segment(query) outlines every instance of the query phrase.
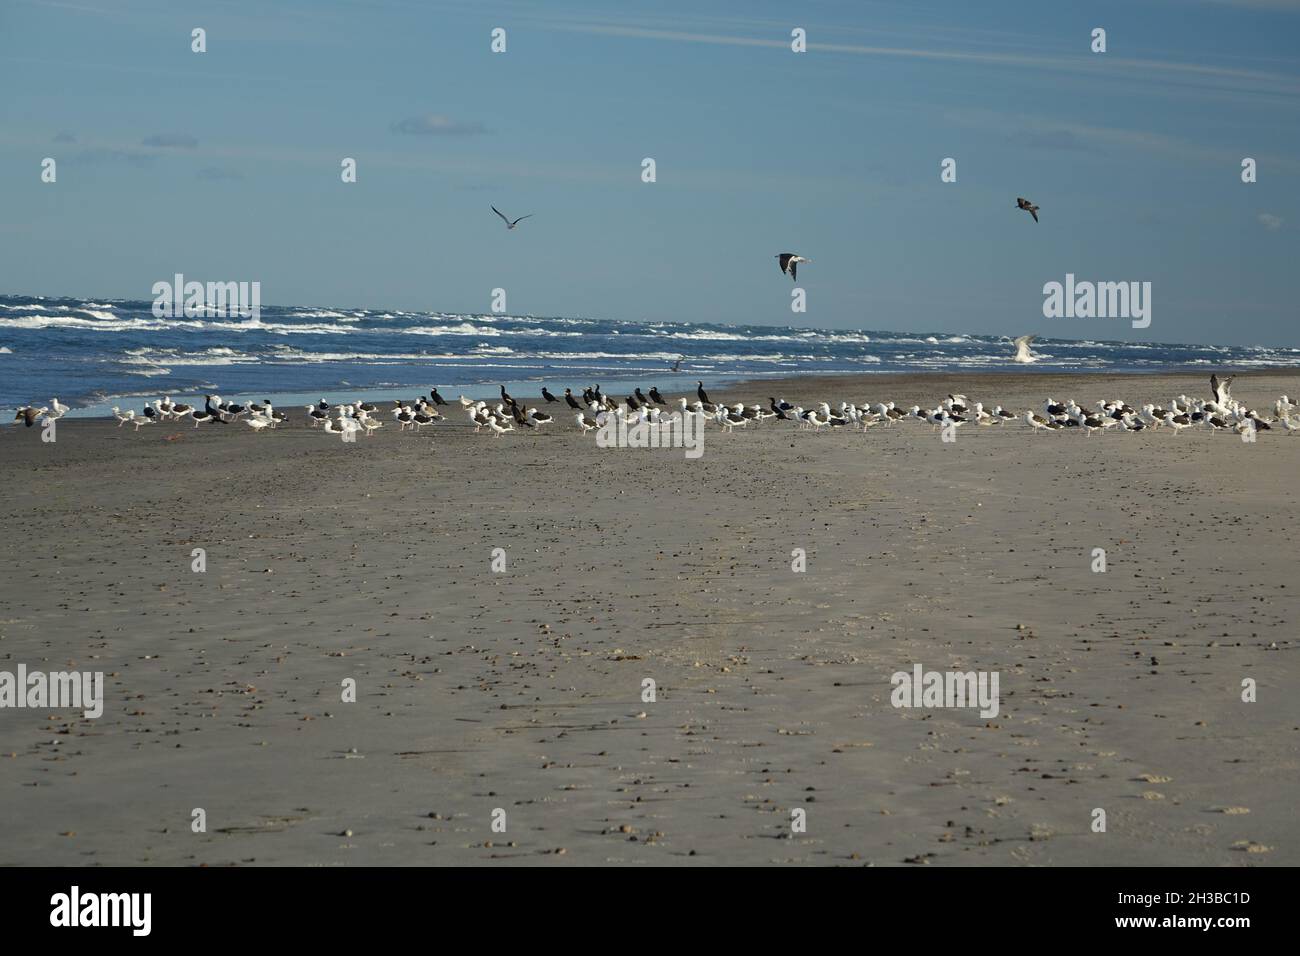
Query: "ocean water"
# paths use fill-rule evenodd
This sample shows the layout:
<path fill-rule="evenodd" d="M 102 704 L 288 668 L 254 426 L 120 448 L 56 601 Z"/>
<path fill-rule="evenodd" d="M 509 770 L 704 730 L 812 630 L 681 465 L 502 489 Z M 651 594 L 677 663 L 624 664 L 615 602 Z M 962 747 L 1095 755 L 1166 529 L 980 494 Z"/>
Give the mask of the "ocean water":
<path fill-rule="evenodd" d="M 629 382 L 674 391 L 703 379 L 707 384 L 776 375 L 937 371 L 1155 371 L 1184 368 L 1236 370 L 1300 366 L 1300 349 L 1117 342 L 1039 338 L 1033 347 L 1043 359 L 1027 367 L 1009 361 L 1014 350 L 1007 337 L 919 332 L 912 333 L 548 317 L 263 306 L 259 319 L 155 318 L 151 302 L 0 296 L 0 409 L 56 398 L 85 414 L 99 414 L 116 400 L 125 406 L 169 394 L 178 401 L 213 392 L 227 398 L 271 399 L 279 404 L 325 397 L 332 401 L 378 392 L 412 396 L 436 384 L 447 399 L 459 394 L 486 398 L 502 383 L 532 395 L 545 383 L 555 392 L 599 383 L 612 394 Z M 680 372 L 669 370 L 680 358 Z"/>

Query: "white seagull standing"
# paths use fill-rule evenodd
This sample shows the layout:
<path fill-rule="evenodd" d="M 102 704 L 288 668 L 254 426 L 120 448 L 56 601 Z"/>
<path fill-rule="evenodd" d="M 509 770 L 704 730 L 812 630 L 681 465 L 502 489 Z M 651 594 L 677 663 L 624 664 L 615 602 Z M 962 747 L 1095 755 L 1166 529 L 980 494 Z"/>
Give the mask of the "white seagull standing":
<path fill-rule="evenodd" d="M 796 254 L 788 253 L 777 254 L 781 271 L 786 274 L 790 275 L 793 281 L 797 281 L 796 272 L 798 262 L 810 262 L 812 260 Z"/>
<path fill-rule="evenodd" d="M 505 222 L 508 230 L 513 230 L 523 219 L 530 218 L 533 214 L 526 215 L 512 221 L 493 206 L 491 207 L 493 211 Z"/>

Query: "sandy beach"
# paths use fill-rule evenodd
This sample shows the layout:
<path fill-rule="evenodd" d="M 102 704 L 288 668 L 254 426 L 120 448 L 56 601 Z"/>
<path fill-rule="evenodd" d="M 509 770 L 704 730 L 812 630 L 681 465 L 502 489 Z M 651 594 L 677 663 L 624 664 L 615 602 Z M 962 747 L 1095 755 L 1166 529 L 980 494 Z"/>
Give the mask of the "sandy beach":
<path fill-rule="evenodd" d="M 475 434 L 456 406 L 448 422 L 403 435 L 392 423 L 351 445 L 308 428 L 300 408 L 276 431 L 183 423 L 119 429 L 113 421 L 60 421 L 55 443 L 41 443 L 39 428 L 0 429 L 4 577 L 0 578 L 0 668 L 103 671 L 104 715 L 49 708 L 0 710 L 0 818 L 10 821 L 0 865 L 1115 865 L 1296 865 L 1298 599 L 1293 566 L 1300 442 L 1276 429 L 1249 444 L 1230 434 L 1035 432 L 1023 423 L 962 428 L 949 444 L 923 422 L 813 433 L 772 421 L 726 433 L 710 425 L 698 461 L 671 450 L 601 449 L 564 414 L 538 434 Z M 928 375 L 803 378 L 710 391 L 732 400 L 934 402 L 954 391 L 1023 413 L 1049 397 L 1164 402 L 1181 392 L 1208 398 L 1206 376 Z M 891 674 L 924 669 L 997 672 L 999 711 L 891 706 Z M 1278 394 L 1300 392 L 1293 376 L 1239 375 L 1232 394 L 1268 414 Z M 792 809 L 805 811 L 806 832 L 791 832 Z M 191 570 L 193 549 L 205 550 L 206 571 Z M 1094 548 L 1105 549 L 1106 572 L 1093 572 Z M 1257 700 L 1242 702 L 1244 679 L 1255 681 Z"/>

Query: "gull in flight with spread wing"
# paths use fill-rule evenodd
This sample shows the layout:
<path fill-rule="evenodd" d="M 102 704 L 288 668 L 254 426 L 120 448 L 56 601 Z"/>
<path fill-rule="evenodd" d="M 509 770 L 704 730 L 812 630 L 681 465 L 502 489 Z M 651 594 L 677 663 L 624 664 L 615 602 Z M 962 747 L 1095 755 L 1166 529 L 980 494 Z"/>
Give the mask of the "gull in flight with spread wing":
<path fill-rule="evenodd" d="M 1016 352 L 1014 356 L 1014 361 L 1018 363 L 1031 363 L 1037 361 L 1039 357 L 1032 353 L 1029 346 L 1036 337 L 1035 335 L 1025 335 L 1013 339 L 1013 343 L 1016 347 Z"/>
<path fill-rule="evenodd" d="M 797 265 L 800 262 L 809 262 L 811 260 L 799 255 L 790 253 L 783 253 L 776 256 L 779 260 L 779 265 L 782 272 L 790 275 L 793 281 L 797 281 L 796 277 Z"/>
<path fill-rule="evenodd" d="M 533 214 L 526 215 L 512 221 L 492 205 L 492 210 L 505 222 L 508 230 L 513 230 L 523 219 L 530 218 Z"/>
<path fill-rule="evenodd" d="M 1220 380 L 1215 372 L 1211 377 L 1210 382 L 1215 403 L 1221 408 L 1226 409 L 1231 405 L 1230 387 L 1235 376 L 1228 376 L 1225 380 Z"/>

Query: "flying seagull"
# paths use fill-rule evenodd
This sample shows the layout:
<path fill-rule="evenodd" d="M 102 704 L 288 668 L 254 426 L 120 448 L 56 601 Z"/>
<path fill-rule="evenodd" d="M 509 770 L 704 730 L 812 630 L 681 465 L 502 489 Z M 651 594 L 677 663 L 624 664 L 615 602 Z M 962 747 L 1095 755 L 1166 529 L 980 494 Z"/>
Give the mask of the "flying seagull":
<path fill-rule="evenodd" d="M 1016 351 L 1014 357 L 1014 361 L 1018 363 L 1026 364 L 1034 362 L 1040 357 L 1032 353 L 1029 346 L 1036 337 L 1035 335 L 1025 335 L 1013 339 L 1013 343 L 1016 347 Z"/>
<path fill-rule="evenodd" d="M 506 223 L 508 230 L 512 230 L 524 219 L 529 218 L 534 214 L 530 214 L 519 218 L 512 221 L 493 206 L 492 207 L 493 211 Z"/>
<path fill-rule="evenodd" d="M 796 254 L 788 253 L 783 253 L 776 256 L 779 260 L 779 265 L 782 272 L 790 275 L 792 281 L 796 281 L 797 262 L 810 262 L 811 260 Z"/>
<path fill-rule="evenodd" d="M 1035 222 L 1038 222 L 1038 212 L 1040 207 L 1019 196 L 1016 201 L 1019 209 L 1030 212 Z"/>
<path fill-rule="evenodd" d="M 1210 382 L 1215 402 L 1222 408 L 1226 408 L 1230 400 L 1229 390 L 1232 382 L 1235 376 L 1230 376 L 1221 382 L 1218 378 L 1216 374 L 1212 374 Z"/>
<path fill-rule="evenodd" d="M 18 410 L 13 420 L 12 424 L 22 421 L 25 427 L 30 428 L 49 411 L 46 407 L 37 408 L 32 406 L 28 406 Z"/>

